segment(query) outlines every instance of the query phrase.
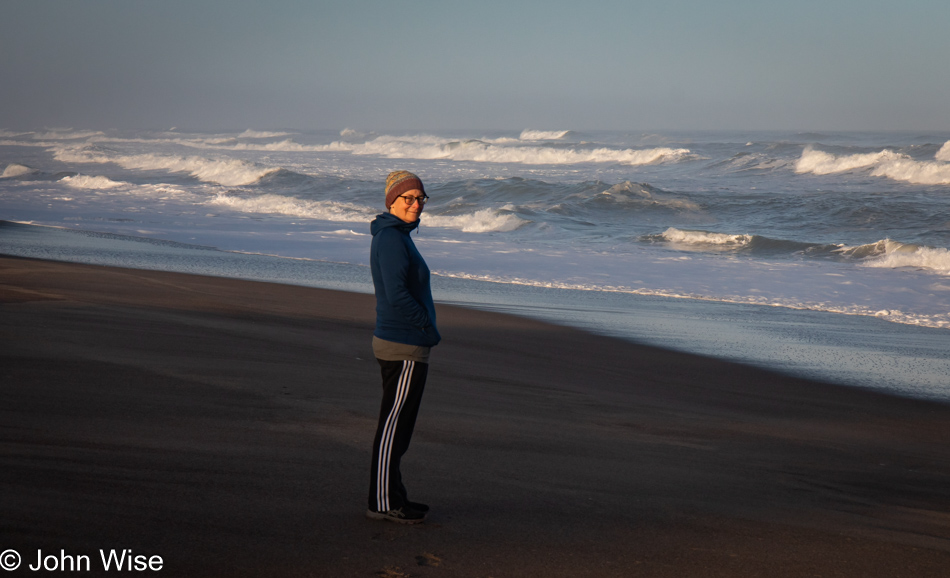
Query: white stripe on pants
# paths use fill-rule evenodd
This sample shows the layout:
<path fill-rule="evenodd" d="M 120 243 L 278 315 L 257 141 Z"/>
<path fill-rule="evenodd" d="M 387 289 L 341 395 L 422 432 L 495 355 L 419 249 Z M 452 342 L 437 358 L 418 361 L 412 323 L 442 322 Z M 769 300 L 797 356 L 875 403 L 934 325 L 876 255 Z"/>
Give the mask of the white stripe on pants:
<path fill-rule="evenodd" d="M 398 424 L 399 417 L 408 394 L 415 362 L 405 360 L 399 377 L 394 404 L 386 420 L 380 444 L 377 468 L 377 511 L 390 511 L 389 496 L 389 480 L 392 445 Z"/>

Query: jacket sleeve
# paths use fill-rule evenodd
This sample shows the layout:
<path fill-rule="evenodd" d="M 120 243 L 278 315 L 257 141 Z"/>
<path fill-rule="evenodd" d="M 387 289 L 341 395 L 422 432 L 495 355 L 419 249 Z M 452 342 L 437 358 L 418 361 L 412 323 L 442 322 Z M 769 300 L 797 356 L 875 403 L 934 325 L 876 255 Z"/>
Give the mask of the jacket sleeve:
<path fill-rule="evenodd" d="M 429 317 L 423 305 L 413 297 L 409 289 L 409 278 L 410 258 L 409 249 L 400 237 L 398 232 L 388 239 L 380 239 L 381 242 L 377 245 L 378 261 L 386 297 L 391 306 L 401 313 L 408 323 L 424 331 L 430 324 Z M 384 230 L 381 234 L 387 234 Z"/>

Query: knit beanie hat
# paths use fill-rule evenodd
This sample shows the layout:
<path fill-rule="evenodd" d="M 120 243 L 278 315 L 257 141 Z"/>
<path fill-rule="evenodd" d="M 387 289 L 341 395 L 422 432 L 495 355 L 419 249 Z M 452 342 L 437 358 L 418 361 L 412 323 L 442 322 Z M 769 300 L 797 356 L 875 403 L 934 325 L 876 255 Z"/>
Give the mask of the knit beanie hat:
<path fill-rule="evenodd" d="M 422 182 L 415 174 L 402 170 L 391 172 L 387 177 L 385 189 L 385 207 L 389 209 L 397 197 L 408 191 L 417 190 L 425 194 L 424 188 Z"/>

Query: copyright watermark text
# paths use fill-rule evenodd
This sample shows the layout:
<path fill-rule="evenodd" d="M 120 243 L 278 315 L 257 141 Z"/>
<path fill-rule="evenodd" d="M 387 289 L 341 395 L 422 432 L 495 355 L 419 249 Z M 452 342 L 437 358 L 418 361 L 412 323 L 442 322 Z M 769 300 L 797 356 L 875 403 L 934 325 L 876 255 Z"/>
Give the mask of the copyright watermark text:
<path fill-rule="evenodd" d="M 30 555 L 25 562 L 18 551 L 12 549 L 8 549 L 0 553 L 0 569 L 7 571 L 14 571 L 21 568 L 32 571 L 88 572 L 94 570 L 114 571 L 118 572 L 129 571 L 141 572 L 146 571 L 161 571 L 165 563 L 160 555 L 135 554 L 131 549 L 99 549 L 98 555 L 74 554 L 61 549 L 58 553 L 45 554 L 41 548 L 37 550 L 35 556 Z"/>

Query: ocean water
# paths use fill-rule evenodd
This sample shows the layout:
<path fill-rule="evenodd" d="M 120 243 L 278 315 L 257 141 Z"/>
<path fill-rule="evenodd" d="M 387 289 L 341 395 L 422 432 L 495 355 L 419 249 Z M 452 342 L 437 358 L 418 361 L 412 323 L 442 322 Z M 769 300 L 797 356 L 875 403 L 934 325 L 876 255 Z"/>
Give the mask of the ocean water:
<path fill-rule="evenodd" d="M 507 309 L 643 340 L 872 387 L 950 398 L 950 201 L 950 133 L 832 133 L 728 132 L 658 133 L 558 130 L 411 132 L 252 130 L 211 133 L 178 131 L 88 131 L 82 130 L 0 131 L 0 220 L 61 228 L 61 234 L 28 235 L 21 226 L 0 228 L 0 252 L 149 267 L 184 267 L 176 252 L 214 257 L 195 271 L 320 285 L 308 277 L 333 265 L 346 273 L 328 285 L 365 291 L 370 219 L 382 209 L 383 181 L 390 170 L 407 169 L 420 175 L 431 198 L 414 239 L 436 275 L 443 300 Z"/>

